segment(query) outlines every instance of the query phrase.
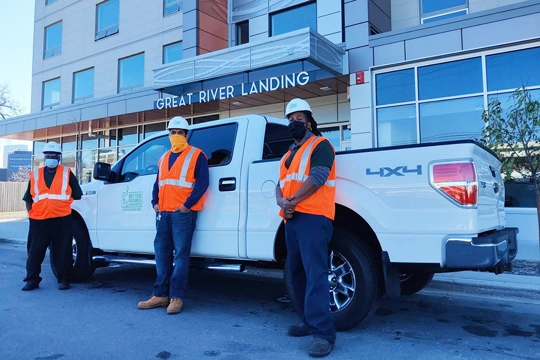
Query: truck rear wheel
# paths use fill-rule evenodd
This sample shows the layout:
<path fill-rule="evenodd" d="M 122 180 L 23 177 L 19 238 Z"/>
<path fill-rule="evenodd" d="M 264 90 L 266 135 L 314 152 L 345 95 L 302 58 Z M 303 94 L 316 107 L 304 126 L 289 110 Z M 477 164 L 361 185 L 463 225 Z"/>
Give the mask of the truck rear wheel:
<path fill-rule="evenodd" d="M 401 295 L 412 295 L 418 292 L 428 285 L 432 279 L 434 275 L 433 273 L 429 273 L 422 271 L 408 271 L 406 272 L 400 272 Z"/>
<path fill-rule="evenodd" d="M 88 232 L 81 220 L 77 220 L 73 219 L 73 234 L 72 247 L 73 265 L 72 282 L 83 282 L 88 280 L 93 274 L 95 270 L 95 265 L 91 259 L 91 244 Z M 50 253 L 52 271 L 55 277 L 58 278 L 58 274 L 53 264 L 52 258 L 54 254 Z"/>
<path fill-rule="evenodd" d="M 329 247 L 329 305 L 335 319 L 335 326 L 338 331 L 346 330 L 354 327 L 372 314 L 377 308 L 381 293 L 380 288 L 381 280 L 374 252 L 354 234 L 341 228 L 335 228 Z M 286 288 L 294 308 L 297 310 L 292 293 L 291 279 L 287 268 L 284 269 L 284 277 Z"/>

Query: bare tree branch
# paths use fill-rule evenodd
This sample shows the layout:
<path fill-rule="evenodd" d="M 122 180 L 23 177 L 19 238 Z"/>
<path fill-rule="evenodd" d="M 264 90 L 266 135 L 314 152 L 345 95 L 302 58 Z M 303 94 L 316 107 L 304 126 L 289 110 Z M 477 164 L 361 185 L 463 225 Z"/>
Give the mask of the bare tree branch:
<path fill-rule="evenodd" d="M 0 119 L 3 120 L 15 116 L 22 114 L 22 109 L 18 102 L 13 99 L 10 92 L 8 84 L 4 83 L 0 83 Z"/>

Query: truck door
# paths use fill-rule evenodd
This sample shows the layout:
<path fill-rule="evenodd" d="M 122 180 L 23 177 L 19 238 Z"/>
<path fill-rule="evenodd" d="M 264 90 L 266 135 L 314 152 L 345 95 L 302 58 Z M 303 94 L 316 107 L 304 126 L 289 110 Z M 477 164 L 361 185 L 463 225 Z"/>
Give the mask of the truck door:
<path fill-rule="evenodd" d="M 192 246 L 192 256 L 235 258 L 239 257 L 239 222 L 241 209 L 240 205 L 242 172 L 248 170 L 242 169 L 243 149 L 246 136 L 248 119 L 239 119 L 230 123 L 191 129 L 188 139 L 189 144 L 202 150 L 207 155 L 209 166 L 209 186 L 203 208 L 198 215 Z"/>
<path fill-rule="evenodd" d="M 171 146 L 167 135 L 148 140 L 140 145 L 121 160 L 117 182 L 111 183 L 105 183 L 98 193 L 97 235 L 100 246 L 103 250 L 120 251 L 153 254 L 153 242 L 155 235 L 155 220 L 156 216 L 151 204 L 153 186 L 158 170 L 157 164 L 159 159 Z"/>

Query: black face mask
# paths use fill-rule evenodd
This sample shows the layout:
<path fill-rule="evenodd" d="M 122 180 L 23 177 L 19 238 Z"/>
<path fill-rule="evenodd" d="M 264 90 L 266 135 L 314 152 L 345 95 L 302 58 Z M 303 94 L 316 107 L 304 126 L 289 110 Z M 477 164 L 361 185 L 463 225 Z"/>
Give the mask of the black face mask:
<path fill-rule="evenodd" d="M 293 139 L 302 140 L 305 135 L 307 130 L 304 123 L 300 121 L 291 121 L 288 126 L 288 129 Z"/>

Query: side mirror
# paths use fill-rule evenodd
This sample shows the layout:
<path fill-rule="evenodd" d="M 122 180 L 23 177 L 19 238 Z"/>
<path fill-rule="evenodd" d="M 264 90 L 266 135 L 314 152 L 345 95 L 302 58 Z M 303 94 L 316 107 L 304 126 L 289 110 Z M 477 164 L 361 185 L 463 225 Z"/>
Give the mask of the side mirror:
<path fill-rule="evenodd" d="M 107 163 L 98 162 L 94 164 L 93 177 L 95 180 L 109 181 L 111 177 L 111 165 Z"/>

